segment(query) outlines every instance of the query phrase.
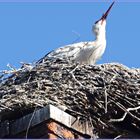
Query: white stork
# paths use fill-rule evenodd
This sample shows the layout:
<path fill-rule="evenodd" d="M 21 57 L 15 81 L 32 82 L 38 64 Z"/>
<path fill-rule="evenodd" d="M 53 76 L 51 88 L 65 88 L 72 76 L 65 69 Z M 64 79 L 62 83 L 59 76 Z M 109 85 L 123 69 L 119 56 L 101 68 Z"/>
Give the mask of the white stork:
<path fill-rule="evenodd" d="M 86 64 L 91 65 L 95 64 L 98 59 L 102 56 L 105 50 L 106 46 L 106 19 L 114 3 L 115 2 L 113 2 L 103 16 L 97 21 L 95 23 L 92 29 L 95 35 L 95 40 L 93 41 L 85 42 L 81 42 L 64 46 L 57 49 L 47 54 L 44 58 L 53 59 L 58 59 L 56 58 L 62 59 L 66 59 L 71 61 L 74 62 L 81 64 Z"/>

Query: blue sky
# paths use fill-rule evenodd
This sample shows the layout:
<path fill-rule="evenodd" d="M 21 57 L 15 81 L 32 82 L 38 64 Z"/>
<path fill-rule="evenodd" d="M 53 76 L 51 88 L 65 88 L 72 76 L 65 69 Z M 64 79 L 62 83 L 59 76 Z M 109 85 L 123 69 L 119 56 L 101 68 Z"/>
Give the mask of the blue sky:
<path fill-rule="evenodd" d="M 6 65 L 9 63 L 14 66 L 18 68 L 21 61 L 26 62 L 34 62 L 44 56 L 45 54 L 54 49 L 65 45 L 70 44 L 75 41 L 77 37 L 77 33 L 81 36 L 77 42 L 94 40 L 94 37 L 91 31 L 92 26 L 96 20 L 100 18 L 102 14 L 106 11 L 110 4 L 109 2 L 77 3 L 28 3 L 10 3 L 0 3 L 0 66 L 0 70 L 7 69 Z M 121 63 L 130 67 L 140 67 L 140 15 L 140 2 L 116 2 L 107 20 L 107 47 L 102 59 L 98 62 L 99 64 L 104 63 L 117 62 Z"/>

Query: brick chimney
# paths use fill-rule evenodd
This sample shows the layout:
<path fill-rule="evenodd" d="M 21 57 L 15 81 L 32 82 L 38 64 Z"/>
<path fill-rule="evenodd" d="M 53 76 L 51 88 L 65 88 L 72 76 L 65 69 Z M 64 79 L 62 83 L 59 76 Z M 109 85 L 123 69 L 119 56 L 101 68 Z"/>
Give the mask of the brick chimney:
<path fill-rule="evenodd" d="M 32 113 L 22 117 L 22 118 L 16 120 L 11 122 L 7 122 L 7 121 L 0 126 L 0 130 L 3 130 L 1 134 L 0 135 L 1 138 L 39 138 L 56 139 L 61 138 L 68 139 L 87 138 L 91 138 L 92 136 L 92 127 L 87 123 L 89 122 L 80 122 L 79 120 L 65 112 L 58 108 L 52 105 L 49 105 L 44 108 L 37 110 Z"/>

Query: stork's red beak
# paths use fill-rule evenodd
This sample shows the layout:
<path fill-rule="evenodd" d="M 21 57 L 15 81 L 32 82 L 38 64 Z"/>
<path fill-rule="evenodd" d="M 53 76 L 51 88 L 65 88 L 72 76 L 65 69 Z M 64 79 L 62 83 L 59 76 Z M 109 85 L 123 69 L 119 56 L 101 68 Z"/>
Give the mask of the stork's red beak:
<path fill-rule="evenodd" d="M 115 2 L 115 0 L 110 6 L 106 12 L 104 13 L 106 14 L 102 14 L 104 15 L 100 18 L 102 19 L 99 19 L 99 20 L 95 22 L 95 25 L 98 21 L 102 20 L 102 21 L 106 20 L 107 17 L 111 9 Z"/>

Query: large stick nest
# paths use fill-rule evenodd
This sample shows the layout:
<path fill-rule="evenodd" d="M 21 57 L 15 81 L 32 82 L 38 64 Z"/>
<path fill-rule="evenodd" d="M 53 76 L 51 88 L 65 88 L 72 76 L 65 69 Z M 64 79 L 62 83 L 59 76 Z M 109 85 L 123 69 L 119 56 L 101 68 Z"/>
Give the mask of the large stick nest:
<path fill-rule="evenodd" d="M 93 133 L 101 137 L 111 138 L 114 137 L 140 138 L 140 133 L 139 135 L 140 127 L 140 69 L 130 69 L 122 65 L 114 63 L 110 64 L 94 65 L 95 66 L 84 65 L 80 65 L 72 63 L 67 61 L 61 60 L 42 60 L 33 66 L 29 65 L 23 65 L 19 70 L 12 69 L 9 71 L 4 71 L 1 73 L 0 94 L 0 115 L 9 113 L 13 113 L 18 110 L 26 110 L 30 108 L 39 107 L 43 107 L 48 104 L 52 104 L 64 110 L 82 121 L 88 121 L 93 127 Z M 1 117 L 1 121 L 2 120 L 6 119 Z"/>

